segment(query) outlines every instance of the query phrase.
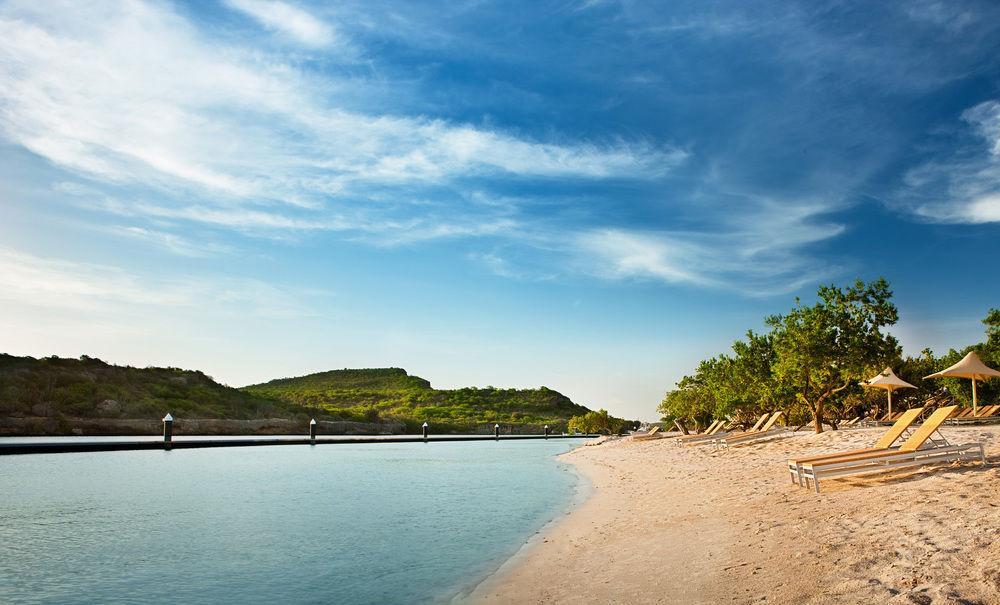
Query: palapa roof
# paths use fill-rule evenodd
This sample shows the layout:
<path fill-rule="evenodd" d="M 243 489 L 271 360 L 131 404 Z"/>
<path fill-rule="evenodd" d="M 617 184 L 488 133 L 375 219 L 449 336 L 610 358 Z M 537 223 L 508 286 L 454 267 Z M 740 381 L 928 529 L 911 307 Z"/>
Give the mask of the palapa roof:
<path fill-rule="evenodd" d="M 926 378 L 958 377 L 963 378 L 968 378 L 976 380 L 986 380 L 993 377 L 1000 377 L 1000 371 L 995 370 L 985 365 L 974 351 L 970 351 L 962 360 L 948 368 L 925 377 Z"/>
<path fill-rule="evenodd" d="M 863 386 L 879 388 L 885 389 L 891 391 L 902 388 L 917 388 L 917 387 L 901 379 L 895 374 L 891 368 L 887 367 L 880 374 L 865 382 Z"/>

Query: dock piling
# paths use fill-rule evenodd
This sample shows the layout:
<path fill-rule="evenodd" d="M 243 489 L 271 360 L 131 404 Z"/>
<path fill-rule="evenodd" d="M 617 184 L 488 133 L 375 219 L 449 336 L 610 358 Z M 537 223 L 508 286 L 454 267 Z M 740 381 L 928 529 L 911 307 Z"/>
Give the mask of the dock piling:
<path fill-rule="evenodd" d="M 544 435 L 546 440 L 547 440 L 550 432 L 550 427 L 547 425 L 545 425 L 544 428 Z"/>
<path fill-rule="evenodd" d="M 428 423 L 424 422 L 422 426 L 422 435 L 425 442 L 428 436 Z"/>
<path fill-rule="evenodd" d="M 317 423 L 315 419 L 312 419 L 309 424 L 309 428 L 310 440 L 311 441 L 310 445 L 315 445 L 317 430 Z"/>
<path fill-rule="evenodd" d="M 499 440 L 500 432 L 500 428 L 499 424 L 495 424 L 494 429 L 495 436 L 496 440 Z"/>
<path fill-rule="evenodd" d="M 167 413 L 163 420 L 163 432 L 164 448 L 168 450 L 171 448 L 173 418 L 171 414 Z"/>

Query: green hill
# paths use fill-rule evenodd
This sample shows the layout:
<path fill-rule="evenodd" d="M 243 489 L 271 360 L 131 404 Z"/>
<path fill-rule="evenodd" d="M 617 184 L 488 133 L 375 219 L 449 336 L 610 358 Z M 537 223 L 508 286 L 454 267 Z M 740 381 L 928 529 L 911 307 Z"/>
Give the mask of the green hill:
<path fill-rule="evenodd" d="M 570 417 L 586 414 L 589 409 L 548 388 L 528 389 L 467 388 L 448 390 L 434 389 L 428 381 L 397 368 L 377 369 L 337 370 L 267 382 L 238 389 L 223 385 L 201 372 L 174 368 L 115 366 L 85 355 L 78 359 L 50 357 L 40 359 L 0 354 L 0 418 L 21 419 L 21 427 L 28 418 L 57 420 L 63 433 L 87 420 L 88 431 L 99 429 L 110 435 L 126 419 L 159 420 L 168 411 L 178 419 L 229 420 L 286 419 L 303 425 L 311 416 L 319 420 L 403 424 L 408 431 L 415 432 L 425 420 L 431 424 L 435 433 L 484 431 L 495 423 L 521 426 L 525 432 L 538 432 L 545 423 L 555 430 L 564 430 Z M 10 434 L 27 429 L 7 428 Z"/>
<path fill-rule="evenodd" d="M 465 388 L 450 390 L 433 389 L 427 380 L 411 375 L 399 368 L 336 370 L 300 377 L 275 380 L 266 383 L 244 387 L 243 392 L 296 404 L 341 419 L 373 422 L 388 419 L 403 421 L 413 429 L 426 420 L 438 430 L 464 431 L 473 430 L 479 425 L 496 423 L 564 427 L 570 417 L 588 412 L 586 407 L 576 404 L 564 395 L 545 387 L 530 389 Z"/>
<path fill-rule="evenodd" d="M 104 418 L 160 418 L 168 411 L 178 417 L 224 419 L 289 418 L 306 413 L 299 407 L 219 384 L 202 372 L 172 368 L 116 366 L 85 356 L 78 359 L 53 357 L 39 359 L 0 354 L 0 416 L 26 416 Z"/>

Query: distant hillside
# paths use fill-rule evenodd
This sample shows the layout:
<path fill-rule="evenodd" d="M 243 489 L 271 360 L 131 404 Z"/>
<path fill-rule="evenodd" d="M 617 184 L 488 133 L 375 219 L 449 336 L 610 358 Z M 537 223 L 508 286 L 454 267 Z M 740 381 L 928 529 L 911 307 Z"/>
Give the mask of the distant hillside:
<path fill-rule="evenodd" d="M 171 368 L 140 368 L 111 365 L 97 359 L 84 356 L 78 359 L 51 357 L 39 359 L 0 354 L 0 416 L 76 417 L 89 418 L 159 418 L 168 412 L 180 417 L 231 419 L 249 419 L 306 415 L 299 407 L 222 385 L 201 372 Z"/>
<path fill-rule="evenodd" d="M 526 389 L 466 388 L 451 390 L 433 389 L 427 380 L 411 375 L 399 368 L 336 370 L 299 377 L 274 380 L 266 383 L 244 387 L 243 391 L 261 397 L 275 399 L 317 410 L 341 419 L 373 422 L 388 419 L 400 420 L 413 427 L 427 421 L 440 430 L 473 430 L 479 425 L 493 423 L 530 424 L 535 425 L 549 424 L 554 427 L 564 427 L 570 417 L 587 413 L 589 408 L 573 403 L 568 397 L 548 388 Z"/>
<path fill-rule="evenodd" d="M 267 382 L 238 389 L 219 384 L 202 372 L 172 368 L 115 366 L 85 355 L 78 359 L 51 357 L 39 359 L 0 354 L 0 434 L 64 434 L 83 428 L 86 434 L 156 433 L 159 419 L 168 411 L 180 421 L 209 420 L 230 421 L 224 427 L 201 423 L 190 430 L 222 433 L 299 431 L 313 416 L 331 431 L 366 432 L 417 432 L 424 421 L 430 422 L 435 432 L 483 432 L 496 423 L 519 426 L 526 432 L 538 432 L 545 423 L 555 430 L 564 430 L 570 417 L 586 414 L 589 409 L 548 388 L 528 389 L 467 388 L 452 390 L 435 390 L 428 381 L 397 368 L 379 369 L 337 370 Z M 286 425 L 274 422 L 260 424 L 261 419 L 290 421 Z M 145 424 L 129 423 L 129 419 L 141 419 Z"/>

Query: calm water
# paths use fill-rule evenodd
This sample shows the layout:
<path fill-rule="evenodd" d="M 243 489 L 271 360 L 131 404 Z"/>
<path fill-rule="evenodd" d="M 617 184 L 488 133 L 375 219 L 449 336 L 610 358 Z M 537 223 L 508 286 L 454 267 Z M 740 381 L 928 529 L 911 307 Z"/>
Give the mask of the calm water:
<path fill-rule="evenodd" d="M 208 603 L 405 603 L 446 601 L 490 573 L 534 532 L 569 506 L 577 481 L 575 474 L 552 457 L 574 445 L 570 441 L 302 446 L 15 456 L 0 458 L 0 603 L 138 603 L 161 602 Z"/>

